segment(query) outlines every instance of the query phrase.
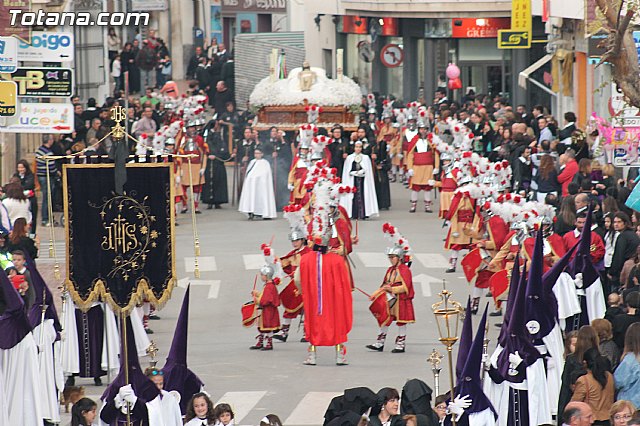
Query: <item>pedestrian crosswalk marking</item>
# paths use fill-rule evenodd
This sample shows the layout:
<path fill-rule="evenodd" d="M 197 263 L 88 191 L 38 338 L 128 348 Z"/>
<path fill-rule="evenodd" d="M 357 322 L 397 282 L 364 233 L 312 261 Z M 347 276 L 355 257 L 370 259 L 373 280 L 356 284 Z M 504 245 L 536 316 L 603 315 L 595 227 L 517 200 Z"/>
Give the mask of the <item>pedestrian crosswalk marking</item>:
<path fill-rule="evenodd" d="M 264 264 L 264 256 L 260 254 L 243 254 L 243 260 L 246 270 L 259 270 Z"/>
<path fill-rule="evenodd" d="M 217 264 L 214 256 L 202 256 L 198 258 L 198 267 L 201 272 L 210 272 L 217 271 Z M 184 257 L 185 267 L 185 272 L 189 273 L 193 273 L 195 269 L 195 257 Z"/>
<path fill-rule="evenodd" d="M 431 288 L 431 283 L 437 283 L 441 281 L 440 279 L 424 274 L 420 274 L 413 277 L 414 287 L 417 282 L 421 284 L 422 293 L 423 297 L 429 297 L 432 295 Z"/>
<path fill-rule="evenodd" d="M 208 299 L 217 299 L 218 297 L 221 281 L 219 280 L 200 280 L 190 279 L 189 276 L 181 279 L 177 281 L 178 286 L 182 288 L 187 288 L 188 285 L 195 286 L 209 287 Z"/>
<path fill-rule="evenodd" d="M 383 252 L 356 252 L 358 257 L 365 267 L 369 268 L 370 267 L 388 268 L 390 266 L 388 258 Z"/>
<path fill-rule="evenodd" d="M 414 256 L 425 268 L 441 268 L 445 269 L 449 267 L 449 263 L 443 255 L 435 253 L 415 253 Z"/>
<path fill-rule="evenodd" d="M 235 417 L 235 422 L 240 423 L 252 410 L 266 394 L 266 391 L 249 391 L 245 392 L 226 392 L 215 404 L 226 403 L 232 406 Z"/>
<path fill-rule="evenodd" d="M 329 404 L 333 398 L 342 394 L 344 392 L 309 392 L 304 397 L 297 405 L 291 414 L 284 423 L 287 425 L 319 425 L 323 423 L 325 413 Z"/>

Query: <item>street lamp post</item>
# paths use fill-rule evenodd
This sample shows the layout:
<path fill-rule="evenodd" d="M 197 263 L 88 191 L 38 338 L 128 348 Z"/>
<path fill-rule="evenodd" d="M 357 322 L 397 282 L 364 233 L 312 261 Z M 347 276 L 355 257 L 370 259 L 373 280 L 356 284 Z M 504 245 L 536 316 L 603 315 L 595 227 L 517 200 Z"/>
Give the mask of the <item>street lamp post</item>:
<path fill-rule="evenodd" d="M 452 348 L 458 340 L 458 331 L 459 317 L 463 309 L 462 305 L 451 298 L 452 293 L 447 290 L 445 280 L 443 280 L 443 290 L 438 294 L 442 300 L 432 305 L 432 309 L 435 316 L 441 343 L 446 347 L 447 351 L 449 371 L 450 385 L 451 392 L 449 393 L 452 401 L 454 398 L 454 382 L 453 369 Z M 452 415 L 452 424 L 455 426 L 455 415 Z"/>

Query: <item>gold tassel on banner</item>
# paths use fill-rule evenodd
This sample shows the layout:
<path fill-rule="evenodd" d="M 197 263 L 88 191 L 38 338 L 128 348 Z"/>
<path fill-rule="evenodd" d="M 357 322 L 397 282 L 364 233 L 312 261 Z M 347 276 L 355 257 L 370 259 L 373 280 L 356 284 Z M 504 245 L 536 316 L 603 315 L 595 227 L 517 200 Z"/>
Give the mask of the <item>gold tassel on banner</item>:
<path fill-rule="evenodd" d="M 192 225 L 194 244 L 194 275 L 196 279 L 200 279 L 200 272 L 199 267 L 198 258 L 200 254 L 200 247 L 198 234 L 197 229 L 195 209 L 195 197 L 193 187 L 193 178 L 191 164 L 191 156 L 187 157 L 189 174 L 189 184 L 191 196 L 190 198 L 191 210 Z"/>
<path fill-rule="evenodd" d="M 56 256 L 55 245 L 54 218 L 53 214 L 52 197 L 50 180 L 49 159 L 45 159 L 46 172 L 47 182 L 47 201 L 48 205 L 49 227 L 49 257 L 54 259 L 54 274 L 56 281 L 61 279 L 60 269 L 58 261 Z"/>

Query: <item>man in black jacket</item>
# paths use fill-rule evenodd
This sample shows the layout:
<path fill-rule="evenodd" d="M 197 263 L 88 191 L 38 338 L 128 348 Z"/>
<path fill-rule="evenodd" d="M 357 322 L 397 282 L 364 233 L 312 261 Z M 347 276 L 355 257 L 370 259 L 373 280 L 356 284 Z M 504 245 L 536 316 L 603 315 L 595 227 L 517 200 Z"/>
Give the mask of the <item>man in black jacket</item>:
<path fill-rule="evenodd" d="M 226 106 L 227 102 L 234 102 L 234 97 L 232 91 L 227 88 L 224 81 L 218 81 L 216 85 L 216 90 L 214 94 L 213 106 L 217 114 L 222 114 L 226 110 Z"/>

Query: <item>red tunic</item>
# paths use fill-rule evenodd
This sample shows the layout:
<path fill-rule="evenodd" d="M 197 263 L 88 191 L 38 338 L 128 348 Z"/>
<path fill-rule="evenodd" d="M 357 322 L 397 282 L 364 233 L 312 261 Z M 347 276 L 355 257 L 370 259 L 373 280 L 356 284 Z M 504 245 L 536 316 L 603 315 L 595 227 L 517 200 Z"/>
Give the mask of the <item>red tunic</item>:
<path fill-rule="evenodd" d="M 344 259 L 339 255 L 329 252 L 325 254 L 314 251 L 301 256 L 299 273 L 304 303 L 305 317 L 305 335 L 311 344 L 317 346 L 333 346 L 347 342 L 347 334 L 351 331 L 353 318 L 352 305 L 352 296 L 349 278 Z"/>
<path fill-rule="evenodd" d="M 415 322 L 415 315 L 412 300 L 415 294 L 412 282 L 412 274 L 410 268 L 403 263 L 396 267 L 389 267 L 385 275 L 382 285 L 388 284 L 392 287 L 392 292 L 398 299 L 392 308 L 390 309 L 392 320 L 401 325 Z M 384 291 L 380 289 L 374 295 Z"/>
<path fill-rule="evenodd" d="M 563 238 L 556 234 L 552 234 L 548 237 L 545 237 L 545 240 L 549 245 L 551 249 L 551 253 L 547 253 L 544 255 L 545 259 L 543 267 L 543 272 L 546 273 L 556 261 L 558 261 L 567 252 Z M 530 264 L 532 259 L 535 245 L 535 237 L 530 237 L 524 240 L 523 246 L 528 265 Z"/>
<path fill-rule="evenodd" d="M 278 311 L 278 306 L 281 304 L 276 286 L 272 280 L 265 282 L 262 292 L 256 297 L 256 302 L 261 310 L 258 328 L 259 332 L 266 332 L 275 331 L 280 329 L 280 319 Z"/>
<path fill-rule="evenodd" d="M 300 249 L 291 251 L 280 259 L 281 264 L 284 272 L 292 278 L 293 278 L 295 272 L 299 266 L 301 256 L 312 251 L 309 247 L 305 245 Z M 285 309 L 283 316 L 285 318 L 296 318 L 302 310 L 303 300 L 301 295 L 299 293 L 291 295 L 291 300 L 286 300 L 283 295 L 282 303 Z M 290 308 L 286 307 L 290 305 Z"/>
<path fill-rule="evenodd" d="M 591 231 L 591 240 L 590 253 L 593 263 L 595 264 L 601 261 L 605 254 L 605 247 L 601 237 L 595 232 Z M 580 235 L 576 237 L 574 231 L 571 231 L 563 235 L 563 239 L 567 250 L 571 248 L 580 241 Z M 572 260 L 575 256 L 575 250 L 571 258 Z"/>

